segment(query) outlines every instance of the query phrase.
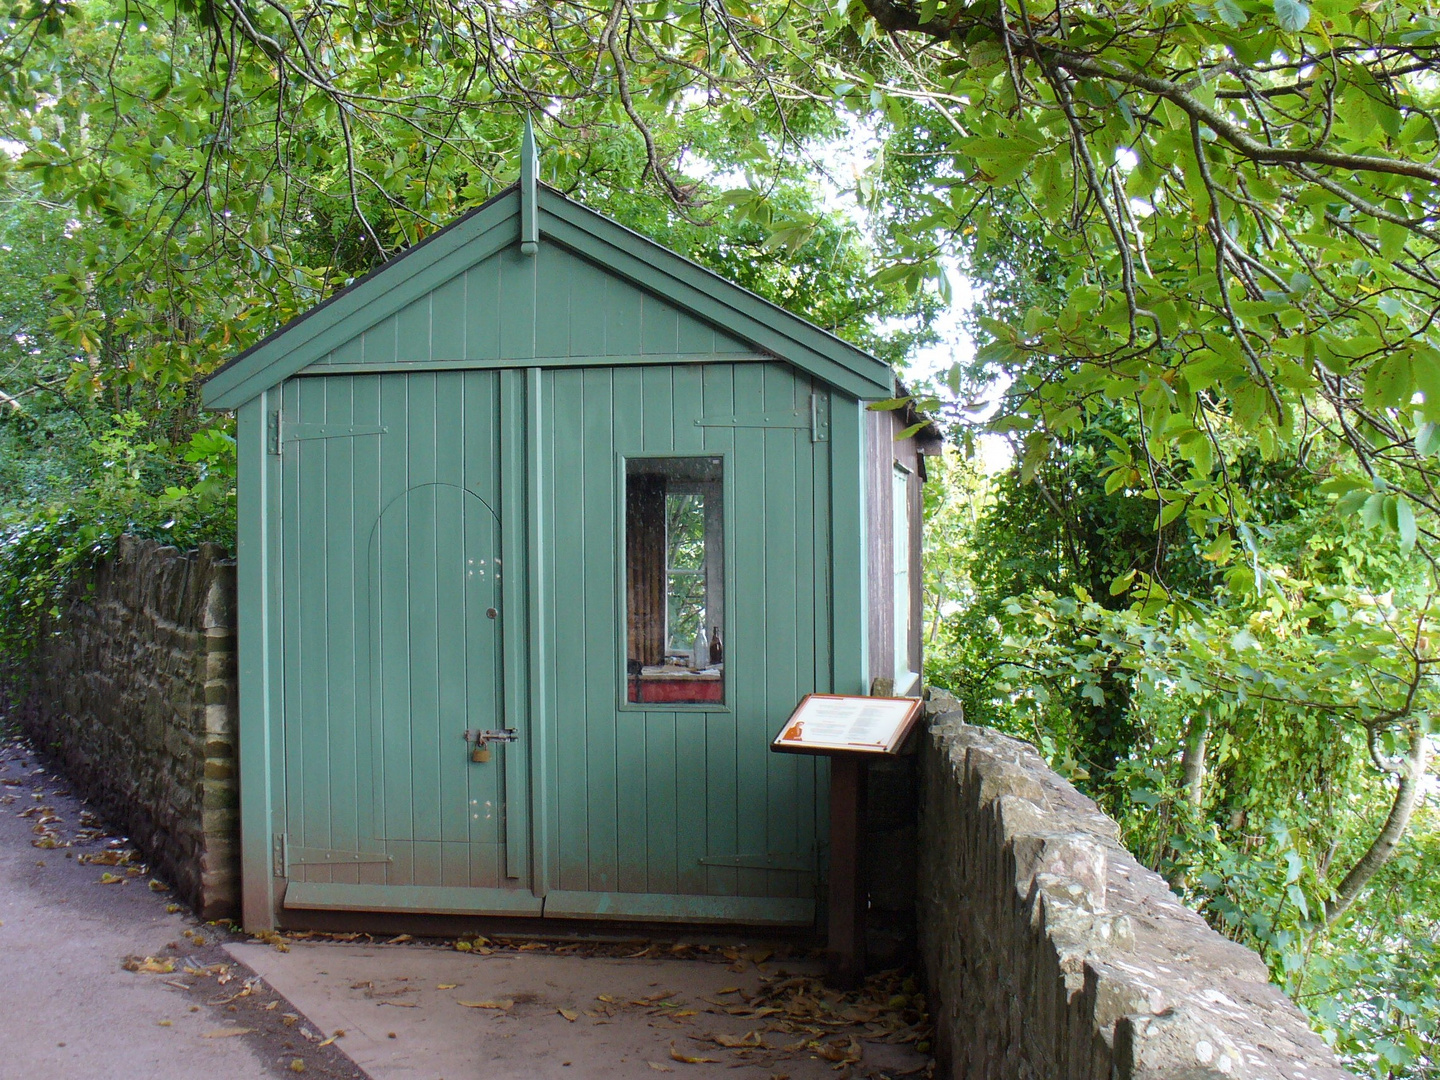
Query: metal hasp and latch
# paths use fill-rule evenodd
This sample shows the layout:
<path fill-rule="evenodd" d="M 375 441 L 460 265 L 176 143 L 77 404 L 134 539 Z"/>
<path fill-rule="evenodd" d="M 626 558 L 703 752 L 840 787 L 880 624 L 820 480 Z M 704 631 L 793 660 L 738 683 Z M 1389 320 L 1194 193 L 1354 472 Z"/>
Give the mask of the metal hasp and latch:
<path fill-rule="evenodd" d="M 808 430 L 813 443 L 828 442 L 830 426 L 829 395 L 815 393 L 810 396 L 808 407 L 797 409 L 781 409 L 744 412 L 737 410 L 734 415 L 707 415 L 694 422 L 697 427 L 780 429 Z"/>
<path fill-rule="evenodd" d="M 517 741 L 518 733 L 513 729 L 467 729 L 464 733 L 465 740 L 470 746 L 470 760 L 475 763 L 489 762 L 491 754 L 490 743 L 511 743 Z"/>

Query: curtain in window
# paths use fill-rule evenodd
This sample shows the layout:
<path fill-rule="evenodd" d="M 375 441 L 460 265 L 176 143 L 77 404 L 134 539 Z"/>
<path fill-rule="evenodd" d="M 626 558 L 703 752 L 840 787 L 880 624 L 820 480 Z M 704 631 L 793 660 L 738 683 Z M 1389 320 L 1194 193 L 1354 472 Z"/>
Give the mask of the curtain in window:
<path fill-rule="evenodd" d="M 665 476 L 651 474 L 630 474 L 626 484 L 626 554 L 628 659 L 643 665 L 661 664 L 665 646 L 666 579 Z"/>

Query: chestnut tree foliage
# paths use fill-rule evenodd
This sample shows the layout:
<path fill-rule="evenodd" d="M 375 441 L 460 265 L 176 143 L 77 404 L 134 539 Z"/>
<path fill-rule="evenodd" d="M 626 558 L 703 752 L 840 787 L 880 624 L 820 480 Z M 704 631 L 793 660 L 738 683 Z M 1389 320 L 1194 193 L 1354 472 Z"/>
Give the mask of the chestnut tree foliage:
<path fill-rule="evenodd" d="M 982 429 L 1011 440 L 1016 470 L 996 480 L 952 462 L 933 489 L 930 632 L 936 668 L 982 717 L 1032 737 L 1125 821 L 1133 842 L 1220 925 L 1265 949 L 1276 972 L 1359 1067 L 1383 1076 L 1434 1072 L 1436 920 L 1440 903 L 1423 870 L 1435 836 L 1426 803 L 1440 646 L 1433 631 L 1440 560 L 1440 13 L 1429 0 L 1196 0 L 615 0 L 609 3 L 442 0 L 21 0 L 0 29 L 0 115 L 18 265 L 51 264 L 0 288 L 48 298 L 42 326 L 31 313 L 0 380 L 8 440 L 120 413 L 90 445 L 141 438 L 191 454 L 200 475 L 167 480 L 171 510 L 203 488 L 226 428 L 198 411 L 195 382 L 229 355 L 513 180 L 520 112 L 537 118 L 544 179 L 848 337 L 901 361 L 949 298 L 947 268 L 957 263 L 982 291 L 971 322 L 979 348 L 920 395 L 967 446 Z M 998 387 L 1004 392 L 993 416 L 966 404 Z"/>

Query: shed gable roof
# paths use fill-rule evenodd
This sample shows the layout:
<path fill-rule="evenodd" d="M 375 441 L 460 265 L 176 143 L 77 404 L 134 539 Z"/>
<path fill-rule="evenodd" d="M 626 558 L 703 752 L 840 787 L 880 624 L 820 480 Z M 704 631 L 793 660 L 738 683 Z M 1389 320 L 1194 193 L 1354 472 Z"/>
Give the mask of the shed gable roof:
<path fill-rule="evenodd" d="M 886 364 L 850 344 L 548 187 L 537 185 L 536 213 L 541 241 L 533 257 L 520 253 L 521 201 L 518 184 L 388 262 L 231 360 L 206 381 L 203 398 L 210 408 L 233 409 L 303 370 L 395 370 L 409 367 L 526 365 L 532 362 L 561 363 L 695 362 L 707 359 L 775 357 L 863 400 L 891 396 L 894 378 Z"/>

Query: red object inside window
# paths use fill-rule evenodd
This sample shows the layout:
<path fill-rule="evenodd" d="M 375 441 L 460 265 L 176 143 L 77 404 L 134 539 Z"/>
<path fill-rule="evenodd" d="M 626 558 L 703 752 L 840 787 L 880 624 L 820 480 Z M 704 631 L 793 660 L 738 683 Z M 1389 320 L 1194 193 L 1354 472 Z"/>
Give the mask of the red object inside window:
<path fill-rule="evenodd" d="M 665 678 L 631 676 L 629 680 L 629 701 L 644 703 L 720 703 L 723 699 L 723 684 L 720 678 L 700 679 L 691 677 Z"/>

